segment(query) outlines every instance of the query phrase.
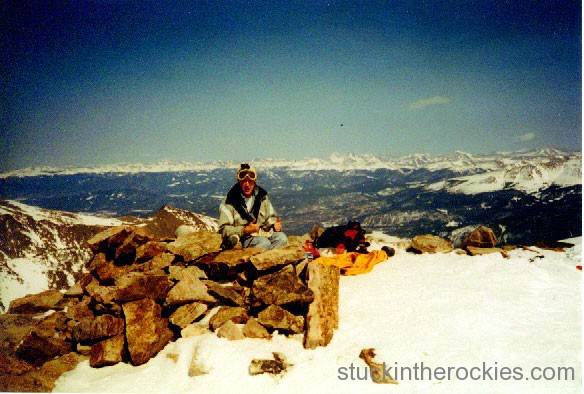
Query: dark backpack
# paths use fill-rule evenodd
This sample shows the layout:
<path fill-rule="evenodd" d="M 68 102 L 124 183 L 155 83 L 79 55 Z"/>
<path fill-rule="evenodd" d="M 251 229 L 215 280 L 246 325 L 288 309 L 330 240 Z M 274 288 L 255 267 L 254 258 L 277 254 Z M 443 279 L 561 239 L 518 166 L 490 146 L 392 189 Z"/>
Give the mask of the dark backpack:
<path fill-rule="evenodd" d="M 361 227 L 360 223 L 356 221 L 350 221 L 345 225 L 340 225 L 327 228 L 317 239 L 314 244 L 318 248 L 336 248 L 341 245 L 349 252 L 359 251 L 360 252 L 367 253 L 366 248 L 370 245 L 365 239 L 366 232 Z"/>

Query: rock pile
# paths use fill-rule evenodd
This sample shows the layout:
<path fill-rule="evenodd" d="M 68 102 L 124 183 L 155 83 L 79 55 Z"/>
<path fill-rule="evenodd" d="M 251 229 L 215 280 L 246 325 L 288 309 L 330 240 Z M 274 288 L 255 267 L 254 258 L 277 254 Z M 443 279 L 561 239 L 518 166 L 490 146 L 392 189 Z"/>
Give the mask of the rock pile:
<path fill-rule="evenodd" d="M 202 230 L 167 238 L 153 232 L 148 226 L 126 225 L 107 229 L 87 241 L 93 255 L 87 270 L 78 282 L 65 292 L 53 290 L 15 300 L 10 305 L 8 312 L 0 317 L 0 391 L 52 391 L 54 379 L 88 357 L 91 367 L 102 367 L 122 362 L 138 365 L 146 363 L 170 342 L 182 337 L 212 333 L 230 340 L 249 338 L 270 338 L 274 332 L 302 337 L 305 349 L 325 346 L 331 341 L 334 331 L 338 327 L 339 271 L 337 267 L 308 261 L 302 248 L 304 239 L 300 238 L 287 247 L 275 250 L 254 248 L 220 250 L 221 238 L 217 232 Z M 479 227 L 469 234 L 461 246 L 472 255 L 505 251 L 495 247 L 497 239 L 489 228 Z M 417 253 L 450 253 L 453 249 L 452 243 L 432 235 L 422 235 L 412 239 L 408 250 Z M 250 367 L 250 373 L 282 373 L 289 365 L 280 354 L 275 354 L 273 360 L 255 360 Z M 206 372 L 194 359 L 188 375 L 195 376 Z M 373 355 L 367 353 L 366 363 L 372 362 Z"/>
<path fill-rule="evenodd" d="M 503 248 L 496 248 L 498 240 L 492 229 L 485 226 L 478 226 L 467 235 L 460 245 L 460 252 L 473 256 L 494 253 L 501 253 L 504 257 L 508 257 L 506 250 L 513 249 L 510 245 Z M 435 235 L 427 234 L 413 237 L 407 251 L 415 253 L 450 253 L 456 249 L 451 242 Z"/>
<path fill-rule="evenodd" d="M 146 227 L 120 226 L 103 231 L 87 241 L 94 254 L 87 273 L 65 293 L 52 290 L 13 301 L 0 322 L 4 327 L 10 319 L 20 322 L 20 334 L 13 339 L 14 351 L 10 356 L 12 364 L 20 362 L 30 366 L 40 366 L 48 361 L 71 353 L 88 354 L 91 366 L 100 367 L 123 362 L 139 365 L 144 364 L 171 341 L 194 332 L 212 332 L 231 340 L 247 337 L 270 338 L 273 332 L 304 335 L 304 347 L 311 348 L 328 344 L 338 323 L 338 296 L 339 274 L 338 268 L 307 262 L 303 249 L 296 245 L 270 251 L 259 248 L 220 250 L 221 238 L 216 232 L 201 231 L 163 239 L 154 237 Z"/>

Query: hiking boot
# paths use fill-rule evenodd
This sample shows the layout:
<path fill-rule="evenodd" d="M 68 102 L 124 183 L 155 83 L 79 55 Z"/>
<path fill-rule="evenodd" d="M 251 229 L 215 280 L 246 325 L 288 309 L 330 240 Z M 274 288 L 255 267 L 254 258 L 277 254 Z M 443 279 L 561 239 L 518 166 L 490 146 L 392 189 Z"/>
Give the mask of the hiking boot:
<path fill-rule="evenodd" d="M 221 247 L 225 250 L 229 250 L 234 248 L 239 241 L 239 237 L 236 235 L 231 235 L 229 236 L 224 238 Z"/>
<path fill-rule="evenodd" d="M 387 255 L 389 257 L 391 257 L 395 255 L 395 249 L 388 246 L 383 246 L 382 249 Z"/>

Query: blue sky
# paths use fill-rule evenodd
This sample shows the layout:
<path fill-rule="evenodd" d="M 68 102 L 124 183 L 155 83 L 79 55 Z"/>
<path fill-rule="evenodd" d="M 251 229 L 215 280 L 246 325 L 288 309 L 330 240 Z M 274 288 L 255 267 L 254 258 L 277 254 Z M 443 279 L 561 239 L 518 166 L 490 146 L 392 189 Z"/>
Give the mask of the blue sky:
<path fill-rule="evenodd" d="M 327 157 L 332 153 L 368 153 L 396 156 L 417 152 L 440 154 L 458 150 L 476 153 L 519 150 L 545 146 L 581 151 L 581 58 L 581 2 L 516 0 L 504 1 L 409 1 L 167 1 L 78 0 L 71 1 L 29 1 L 2 6 L 3 19 L 10 21 L 3 29 L 1 122 L 0 171 L 38 165 L 79 166 L 124 162 L 244 160 L 273 157 L 300 159 L 304 157 Z"/>

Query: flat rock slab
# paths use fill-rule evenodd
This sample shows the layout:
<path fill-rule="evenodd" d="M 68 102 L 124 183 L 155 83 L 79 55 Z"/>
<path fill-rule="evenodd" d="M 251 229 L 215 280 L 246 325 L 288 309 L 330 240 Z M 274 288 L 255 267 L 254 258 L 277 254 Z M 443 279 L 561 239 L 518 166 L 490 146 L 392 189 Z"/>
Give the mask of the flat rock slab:
<path fill-rule="evenodd" d="M 306 256 L 304 251 L 302 249 L 295 246 L 287 246 L 287 247 L 264 251 L 251 257 L 251 262 L 258 271 L 263 271 L 272 268 L 300 262 L 304 260 Z"/>
<path fill-rule="evenodd" d="M 508 258 L 508 255 L 505 250 L 504 250 L 500 248 L 493 248 L 495 247 L 490 248 L 467 246 L 466 249 L 471 256 L 476 256 L 495 253 L 501 253 L 502 257 Z"/>
<path fill-rule="evenodd" d="M 252 296 L 255 304 L 259 303 L 267 305 L 273 304 L 278 305 L 284 305 L 294 303 L 309 303 L 313 301 L 314 297 L 313 293 L 300 279 L 293 271 L 282 270 L 268 275 L 261 276 L 254 281 L 252 289 Z"/>
<path fill-rule="evenodd" d="M 172 284 L 172 282 L 168 280 L 167 275 L 155 275 L 147 273 L 137 272 L 133 272 L 116 279 L 115 283 L 116 287 L 115 296 L 115 300 L 124 302 L 137 300 L 145 298 L 150 298 L 156 300 L 164 300 Z"/>
<path fill-rule="evenodd" d="M 230 321 L 238 324 L 240 323 L 244 323 L 248 320 L 248 316 L 247 312 L 245 308 L 239 307 L 228 307 L 224 306 L 220 307 L 216 314 L 212 316 L 209 322 L 210 325 L 213 330 L 216 330 L 222 326 L 225 322 Z"/>
<path fill-rule="evenodd" d="M 210 294 L 220 301 L 226 305 L 239 306 L 244 306 L 245 302 L 245 298 L 241 293 L 236 290 L 234 286 L 227 286 L 211 281 L 204 282 L 207 287 Z"/>
<path fill-rule="evenodd" d="M 201 316 L 206 312 L 208 308 L 206 304 L 196 302 L 181 306 L 174 312 L 171 315 L 169 319 L 171 323 L 179 327 L 184 329 Z"/>
<path fill-rule="evenodd" d="M 411 248 L 420 253 L 448 253 L 454 250 L 452 243 L 442 238 L 432 235 L 428 234 L 414 237 L 411 242 Z"/>
<path fill-rule="evenodd" d="M 203 270 L 196 266 L 183 267 L 177 266 L 170 266 L 169 269 L 169 279 L 176 281 L 184 280 L 187 277 L 195 277 L 199 279 L 207 279 L 207 276 Z"/>
<path fill-rule="evenodd" d="M 137 261 L 144 261 L 152 259 L 156 256 L 161 254 L 166 251 L 168 245 L 166 242 L 156 241 L 149 241 L 136 248 L 135 257 Z"/>
<path fill-rule="evenodd" d="M 231 266 L 235 266 L 248 263 L 250 262 L 252 257 L 265 251 L 265 249 L 257 248 L 234 249 L 223 251 L 217 254 L 213 260 L 213 263 L 220 264 L 225 264 Z"/>
<path fill-rule="evenodd" d="M 254 269 L 251 263 L 251 258 L 256 255 L 265 251 L 265 249 L 255 248 L 246 248 L 244 249 L 237 249 L 222 251 L 213 256 L 209 256 L 209 258 L 204 258 L 200 259 L 195 263 L 198 267 L 202 268 L 210 279 L 218 281 L 223 281 L 232 279 L 243 273 L 250 272 L 254 270 Z"/>
<path fill-rule="evenodd" d="M 92 251 L 104 251 L 111 247 L 116 247 L 122 243 L 130 234 L 135 228 L 134 226 L 128 226 L 124 225 L 109 228 L 97 234 L 88 240 L 87 242 L 89 246 Z"/>
<path fill-rule="evenodd" d="M 58 306 L 64 296 L 59 290 L 48 290 L 38 294 L 28 295 L 22 298 L 14 300 L 11 302 L 7 313 L 12 314 L 27 314 L 42 313 L 54 309 L 63 309 Z"/>
<path fill-rule="evenodd" d="M 192 261 L 204 255 L 220 251 L 221 243 L 222 242 L 220 234 L 215 232 L 203 231 L 198 231 L 200 232 L 191 233 L 179 236 L 175 241 L 168 244 L 166 249 L 170 252 L 181 257 L 186 262 Z"/>
<path fill-rule="evenodd" d="M 167 293 L 166 303 L 169 305 L 177 305 L 189 303 L 196 301 L 208 303 L 213 303 L 217 301 L 214 297 L 209 294 L 206 285 L 192 272 L 186 272 L 182 280 L 181 280 Z"/>

